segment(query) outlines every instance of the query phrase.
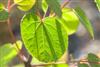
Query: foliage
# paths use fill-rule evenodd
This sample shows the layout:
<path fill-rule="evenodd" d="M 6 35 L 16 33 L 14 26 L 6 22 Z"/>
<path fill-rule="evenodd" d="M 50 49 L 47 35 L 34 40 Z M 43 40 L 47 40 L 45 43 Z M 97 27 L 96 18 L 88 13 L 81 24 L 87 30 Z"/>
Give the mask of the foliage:
<path fill-rule="evenodd" d="M 41 22 L 39 18 L 40 17 L 35 16 L 35 15 L 31 13 L 26 15 L 25 16 L 22 21 L 21 24 L 21 30 L 22 38 L 24 42 L 26 47 L 29 51 L 31 54 L 32 55 L 39 59 L 41 61 L 49 62 L 53 61 L 57 61 L 57 59 L 58 59 L 63 55 L 65 51 L 68 46 L 68 36 L 66 32 L 63 31 L 66 31 L 62 28 L 60 27 L 62 27 L 60 23 L 54 18 L 49 18 L 51 17 L 46 18 Z"/>
<path fill-rule="evenodd" d="M 84 12 L 80 7 L 76 7 L 78 8 L 75 8 L 75 12 L 78 17 L 79 17 L 80 21 L 85 27 L 89 32 L 90 34 L 93 38 L 94 40 L 94 35 L 92 26 L 90 22 Z"/>
<path fill-rule="evenodd" d="M 89 53 L 87 59 L 89 64 L 86 63 L 78 64 L 79 67 L 91 67 L 89 66 L 94 67 L 100 67 L 100 63 L 98 62 L 100 62 L 100 58 L 97 56 L 91 53 Z"/>
<path fill-rule="evenodd" d="M 14 3 L 17 4 L 19 9 L 25 11 L 27 11 L 31 9 L 34 5 L 36 1 L 37 0 L 14 0 Z"/>
<path fill-rule="evenodd" d="M 10 13 L 11 7 L 12 9 L 16 4 L 20 11 L 25 11 L 25 14 L 21 20 L 20 26 L 21 34 L 22 39 L 25 46 L 25 47 L 31 56 L 32 55 L 31 61 L 32 60 L 32 58 L 35 58 L 35 62 L 34 59 L 32 62 L 33 62 L 32 64 L 35 65 L 34 63 L 43 63 L 42 65 L 47 64 L 47 67 L 68 67 L 68 64 L 62 63 L 64 64 L 55 64 L 59 61 L 58 60 L 62 58 L 65 52 L 68 54 L 68 36 L 73 34 L 76 32 L 79 25 L 79 22 L 81 22 L 88 31 L 94 40 L 94 34 L 91 22 L 90 22 L 85 13 L 84 10 L 79 7 L 73 8 L 68 8 L 64 6 L 70 1 L 65 2 L 63 6 L 61 5 L 60 4 L 60 0 L 14 0 L 14 3 L 12 4 L 11 5 L 10 0 L 8 0 L 8 8 L 5 8 L 0 2 L 0 21 L 7 21 L 10 33 L 14 42 L 13 47 L 11 43 L 5 45 L 0 47 L 0 65 L 3 67 L 5 67 L 10 60 L 15 56 L 19 54 L 23 56 L 19 56 L 22 60 L 23 62 L 26 66 L 27 67 L 27 64 L 31 66 L 31 64 L 31 63 L 30 59 L 25 60 L 26 57 L 20 53 L 19 53 L 22 46 L 22 43 L 19 41 L 16 42 L 16 37 L 15 39 L 12 31 L 10 27 Z M 99 58 L 93 54 L 89 54 L 87 59 L 89 60 L 87 61 L 94 61 L 99 62 L 100 60 L 98 60 Z M 95 0 L 96 3 L 99 10 L 100 10 L 100 0 Z M 95 67 L 99 67 L 100 65 L 90 63 L 91 66 Z M 77 66 L 82 67 L 89 66 L 86 64 L 80 64 Z M 60 62 L 62 62 L 61 60 Z M 64 62 L 66 62 L 65 60 Z M 62 8 L 63 7 L 65 8 Z"/>
<path fill-rule="evenodd" d="M 6 9 L 5 11 L 5 8 L 3 4 L 1 2 L 0 4 L 0 21 L 4 21 L 8 19 L 8 13 Z"/>
<path fill-rule="evenodd" d="M 19 51 L 18 50 L 16 46 L 10 43 L 6 43 L 8 44 L 4 44 L 4 46 L 1 46 L 0 49 L 0 66 L 5 67 L 10 60 L 16 56 Z M 19 49 L 21 49 L 22 43 L 21 45 L 21 41 L 17 41 L 16 44 L 18 44 Z M 15 48 L 16 48 L 16 49 L 15 50 Z M 16 50 L 17 50 L 17 51 L 16 52 Z"/>

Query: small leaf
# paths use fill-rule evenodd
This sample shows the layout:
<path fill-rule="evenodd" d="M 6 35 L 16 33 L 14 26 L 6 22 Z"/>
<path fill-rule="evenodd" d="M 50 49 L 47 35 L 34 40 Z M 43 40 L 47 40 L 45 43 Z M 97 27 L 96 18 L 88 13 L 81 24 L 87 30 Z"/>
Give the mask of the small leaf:
<path fill-rule="evenodd" d="M 31 9 L 35 4 L 36 0 L 14 0 L 14 3 L 17 4 L 19 9 L 23 11 L 27 11 Z"/>
<path fill-rule="evenodd" d="M 1 2 L 0 4 L 0 10 L 1 12 L 4 8 L 4 6 Z"/>
<path fill-rule="evenodd" d="M 11 44 L 9 42 L 8 44 L 4 44 L 4 45 L 0 47 L 0 66 L 5 67 L 6 66 L 8 62 L 10 62 L 12 58 L 14 58 L 17 54 L 18 53 L 15 48 L 16 47 Z M 22 45 L 18 43 L 20 41 L 17 41 L 18 45 L 18 47 L 19 45 L 21 50 Z"/>
<path fill-rule="evenodd" d="M 74 10 L 76 14 L 79 18 L 81 22 L 84 26 L 89 32 L 90 34 L 93 38 L 94 40 L 94 34 L 93 29 L 91 23 L 84 12 L 80 7 L 75 8 Z"/>
<path fill-rule="evenodd" d="M 48 6 L 45 0 L 42 0 L 42 8 L 45 13 L 46 13 L 46 12 L 48 8 Z"/>
<path fill-rule="evenodd" d="M 97 6 L 100 12 L 100 0 L 95 0 Z"/>
<path fill-rule="evenodd" d="M 6 21 L 7 20 L 9 15 L 7 11 L 5 10 L 0 10 L 0 23 L 2 21 Z"/>
<path fill-rule="evenodd" d="M 86 64 L 80 64 L 79 62 L 78 67 L 90 67 Z"/>
<path fill-rule="evenodd" d="M 57 16 L 61 17 L 62 15 L 62 11 L 61 11 L 59 2 L 56 0 L 46 0 L 46 1 L 49 6 L 57 15 Z"/>
<path fill-rule="evenodd" d="M 41 22 L 39 17 L 38 17 L 32 13 L 28 13 L 30 14 L 26 14 L 22 20 L 21 25 L 21 33 L 22 39 L 24 42 L 25 46 L 29 52 L 32 56 L 37 58 L 40 61 L 44 62 L 48 62 L 57 61 L 64 53 L 68 47 L 68 35 L 64 29 L 63 29 L 61 25 L 54 17 L 52 18 L 49 17 L 44 19 L 45 20 Z"/>
<path fill-rule="evenodd" d="M 5 66 L 12 58 L 16 56 L 16 54 L 17 54 L 15 49 L 13 48 L 12 48 L 11 44 L 5 44 L 4 46 L 0 47 L 0 66 L 5 67 Z"/>
<path fill-rule="evenodd" d="M 73 11 L 74 10 L 72 10 L 68 8 L 64 8 L 62 11 L 62 18 L 58 18 L 57 20 L 59 20 L 59 21 L 66 30 L 68 34 L 69 35 L 70 35 L 76 32 L 79 25 L 79 19 L 78 18 Z"/>
<path fill-rule="evenodd" d="M 100 67 L 100 64 L 98 62 L 100 62 L 100 58 L 99 58 L 95 55 L 91 53 L 88 54 L 88 59 L 87 57 L 88 61 L 93 62 L 94 62 L 94 63 L 90 63 L 91 67 Z M 96 61 L 98 64 L 95 63 Z"/>

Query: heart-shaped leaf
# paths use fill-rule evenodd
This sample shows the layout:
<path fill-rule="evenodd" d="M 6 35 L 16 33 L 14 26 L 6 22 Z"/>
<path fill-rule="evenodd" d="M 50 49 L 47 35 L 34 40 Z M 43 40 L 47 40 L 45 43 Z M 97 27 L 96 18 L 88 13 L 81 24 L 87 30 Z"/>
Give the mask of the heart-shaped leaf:
<path fill-rule="evenodd" d="M 11 59 L 15 57 L 19 51 L 16 51 L 15 47 L 16 49 L 16 46 L 11 44 L 12 43 L 7 43 L 9 44 L 5 44 L 5 45 L 0 47 L 0 66 L 4 67 L 8 64 L 7 63 L 11 61 Z M 18 47 L 19 47 L 20 50 L 22 46 L 21 41 L 18 41 L 16 42 Z"/>
<path fill-rule="evenodd" d="M 60 20 L 59 21 L 66 30 L 68 34 L 69 35 L 70 35 L 76 32 L 79 25 L 79 19 L 78 18 L 75 14 L 73 10 L 68 8 L 64 8 L 62 11 L 62 18 L 59 18 L 56 20 Z"/>
<path fill-rule="evenodd" d="M 40 17 L 38 17 L 31 13 L 27 14 L 26 14 L 22 20 L 21 25 L 21 32 L 22 38 L 24 42 L 25 46 L 31 55 L 35 57 L 40 61 L 44 62 L 48 62 L 57 61 L 64 53 L 68 47 L 68 35 L 65 30 L 64 30 L 59 22 L 54 18 L 49 18 L 51 17 L 46 18 L 41 22 L 39 18 Z"/>
<path fill-rule="evenodd" d="M 14 0 L 14 3 L 17 4 L 19 9 L 23 11 L 27 11 L 31 9 L 34 5 L 36 0 Z"/>

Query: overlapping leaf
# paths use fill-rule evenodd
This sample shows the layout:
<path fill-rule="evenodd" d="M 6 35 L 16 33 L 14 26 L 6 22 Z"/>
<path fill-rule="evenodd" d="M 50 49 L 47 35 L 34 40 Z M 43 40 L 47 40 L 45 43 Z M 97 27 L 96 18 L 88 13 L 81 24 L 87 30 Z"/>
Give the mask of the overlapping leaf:
<path fill-rule="evenodd" d="M 26 14 L 21 23 L 21 32 L 22 38 L 24 42 L 25 46 L 31 55 L 36 57 L 39 61 L 47 62 L 56 61 L 62 56 L 68 47 L 68 36 L 66 32 L 62 27 L 60 23 L 54 18 L 50 18 L 50 17 L 44 19 L 42 23 L 39 18 L 33 14 L 31 13 L 28 14 Z"/>
<path fill-rule="evenodd" d="M 59 21 L 66 30 L 68 34 L 69 35 L 70 35 L 76 32 L 79 24 L 79 19 L 78 18 L 75 14 L 72 9 L 66 8 L 65 7 L 62 11 L 62 18 L 58 18 L 57 20 L 59 20 Z"/>
<path fill-rule="evenodd" d="M 15 48 L 16 48 L 15 45 L 13 47 L 12 44 L 8 43 L 9 44 L 5 44 L 5 45 L 0 47 L 0 65 L 1 67 L 5 67 L 7 63 L 11 61 L 11 59 L 15 57 L 17 54 L 18 53 Z M 22 46 L 21 42 L 19 41 L 16 42 L 19 48 L 19 50 Z M 20 44 L 19 45 L 19 43 L 20 43 Z"/>
<path fill-rule="evenodd" d="M 46 0 L 47 3 L 50 7 L 57 15 L 57 16 L 61 17 L 62 15 L 62 11 L 61 11 L 59 2 L 56 0 Z"/>
<path fill-rule="evenodd" d="M 4 5 L 0 3 L 0 21 L 4 21 L 8 19 L 8 12 L 4 9 Z"/>
<path fill-rule="evenodd" d="M 88 59 L 87 57 L 88 61 L 92 62 L 96 62 L 94 63 L 90 63 L 90 66 L 93 67 L 100 67 L 100 64 L 97 62 L 100 62 L 100 58 L 99 58 L 95 55 L 91 53 L 88 54 Z"/>
<path fill-rule="evenodd" d="M 37 0 L 14 0 L 14 3 L 17 4 L 19 9 L 23 11 L 27 11 L 31 9 L 34 5 L 36 1 Z"/>
<path fill-rule="evenodd" d="M 4 9 L 4 7 L 2 3 L 0 3 L 0 11 Z"/>

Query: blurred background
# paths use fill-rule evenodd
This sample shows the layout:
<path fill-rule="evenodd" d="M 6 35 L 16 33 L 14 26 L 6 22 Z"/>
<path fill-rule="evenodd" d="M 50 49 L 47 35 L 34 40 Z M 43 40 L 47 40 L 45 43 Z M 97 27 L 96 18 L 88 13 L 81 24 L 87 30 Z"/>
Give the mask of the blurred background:
<path fill-rule="evenodd" d="M 94 4 L 94 0 L 71 0 L 69 4 L 65 7 L 69 7 L 74 8 L 78 6 L 80 6 L 85 12 L 87 16 L 90 20 L 93 26 L 95 36 L 93 41 L 93 39 L 92 39 L 87 31 L 83 26 L 83 25 L 80 24 L 78 29 L 76 33 L 70 36 L 69 37 L 69 53 L 73 55 L 74 59 L 78 60 L 85 56 L 89 53 L 93 53 L 99 55 L 100 57 L 100 13 L 97 8 L 95 2 Z M 24 12 L 21 11 L 16 8 L 16 5 L 11 12 L 10 17 L 11 15 L 11 21 L 13 32 L 16 37 L 16 38 L 21 40 L 20 33 L 20 21 L 24 13 Z M 7 24 L 6 22 L 0 22 L 0 45 L 2 45 L 8 42 L 12 42 L 11 37 L 9 34 Z M 11 61 L 14 61 L 8 65 L 12 66 L 12 64 L 15 64 L 19 63 L 18 59 L 15 58 L 15 59 Z M 6 8 L 7 3 L 7 0 L 0 0 L 0 4 L 2 1 L 3 5 L 4 3 Z M 62 0 L 62 2 L 61 3 L 65 1 L 67 0 Z M 16 59 L 16 61 L 14 60 Z"/>

